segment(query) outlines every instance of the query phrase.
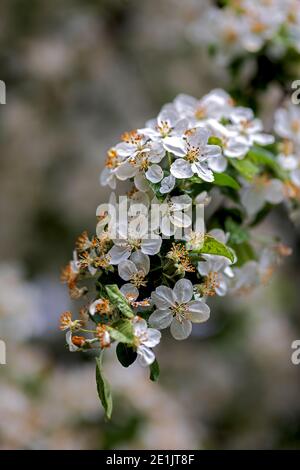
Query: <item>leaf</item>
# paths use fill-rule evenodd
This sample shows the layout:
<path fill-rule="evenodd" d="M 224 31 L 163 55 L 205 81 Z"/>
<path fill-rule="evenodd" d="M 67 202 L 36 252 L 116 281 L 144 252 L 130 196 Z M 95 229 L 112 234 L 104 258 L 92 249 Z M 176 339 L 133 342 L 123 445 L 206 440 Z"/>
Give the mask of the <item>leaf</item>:
<path fill-rule="evenodd" d="M 259 167 L 254 164 L 249 160 L 245 158 L 243 160 L 239 160 L 235 159 L 231 158 L 233 159 L 229 159 L 230 162 L 233 167 L 246 179 L 251 181 L 259 172 Z"/>
<path fill-rule="evenodd" d="M 209 136 L 208 143 L 210 145 L 217 145 L 221 147 L 222 147 L 222 140 L 219 138 L 215 136 L 211 136 L 210 138 Z"/>
<path fill-rule="evenodd" d="M 133 318 L 134 314 L 130 306 L 116 284 L 111 284 L 113 285 L 109 285 L 105 286 L 106 291 L 108 296 L 110 300 L 118 309 L 122 314 L 128 318 Z"/>
<path fill-rule="evenodd" d="M 248 233 L 245 229 L 241 227 L 239 223 L 236 222 L 230 217 L 226 219 L 225 224 L 225 228 L 227 232 L 230 232 L 230 242 L 233 244 L 240 244 L 246 241 L 248 241 L 249 237 Z"/>
<path fill-rule="evenodd" d="M 117 344 L 116 353 L 119 361 L 122 365 L 124 367 L 128 367 L 135 361 L 137 357 L 137 353 L 132 349 L 134 348 L 129 347 L 122 343 Z"/>
<path fill-rule="evenodd" d="M 238 190 L 240 189 L 240 185 L 239 184 L 234 178 L 229 175 L 225 173 L 214 173 L 214 181 L 213 183 L 219 186 L 223 186 L 232 188 L 233 189 Z"/>
<path fill-rule="evenodd" d="M 237 258 L 236 267 L 239 267 L 251 260 L 255 260 L 256 259 L 255 254 L 252 247 L 249 242 L 245 242 L 234 246 L 234 248 Z"/>
<path fill-rule="evenodd" d="M 279 178 L 284 179 L 286 178 L 286 175 L 278 163 L 275 159 L 273 153 L 263 148 L 256 146 L 255 146 L 248 152 L 247 156 L 254 164 L 259 165 L 263 165 L 268 167 L 273 170 L 273 171 Z"/>
<path fill-rule="evenodd" d="M 102 351 L 99 357 L 100 358 L 96 358 L 96 376 L 97 388 L 98 394 L 106 415 L 107 419 L 111 418 L 113 408 L 113 404 L 110 386 L 103 374 L 103 370 L 102 361 L 103 352 Z"/>
<path fill-rule="evenodd" d="M 192 250 L 192 253 L 206 254 L 210 254 L 214 255 L 223 256 L 227 258 L 232 262 L 234 262 L 235 258 L 235 256 L 233 250 L 213 237 L 209 235 L 206 235 L 204 241 L 203 245 L 200 249 L 196 250 Z"/>
<path fill-rule="evenodd" d="M 113 326 L 109 326 L 105 327 L 107 328 L 109 332 L 111 337 L 118 342 L 131 344 L 133 342 L 134 338 L 133 329 L 131 321 L 127 320 L 123 319 L 125 320 L 120 320 L 112 325 Z"/>
<path fill-rule="evenodd" d="M 150 366 L 150 380 L 154 382 L 158 381 L 159 376 L 160 372 L 159 364 L 158 363 L 156 359 L 155 360 Z"/>

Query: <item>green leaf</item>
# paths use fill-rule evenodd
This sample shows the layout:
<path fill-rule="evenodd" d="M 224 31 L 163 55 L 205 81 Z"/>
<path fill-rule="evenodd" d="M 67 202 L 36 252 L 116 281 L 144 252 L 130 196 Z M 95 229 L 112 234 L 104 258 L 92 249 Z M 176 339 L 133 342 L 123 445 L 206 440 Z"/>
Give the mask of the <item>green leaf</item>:
<path fill-rule="evenodd" d="M 234 178 L 229 175 L 225 173 L 214 173 L 214 180 L 213 184 L 220 186 L 222 186 L 229 187 L 233 189 L 238 190 L 240 189 L 240 185 L 239 184 Z"/>
<path fill-rule="evenodd" d="M 158 363 L 156 359 L 150 366 L 150 380 L 154 382 L 158 381 L 159 376 L 160 372 L 159 364 Z"/>
<path fill-rule="evenodd" d="M 115 323 L 111 326 L 107 326 L 107 328 L 109 332 L 111 337 L 118 342 L 131 344 L 132 343 L 134 339 L 133 328 L 131 321 L 127 320 L 119 320 L 119 321 Z"/>
<path fill-rule="evenodd" d="M 219 138 L 215 136 L 211 136 L 210 138 L 209 136 L 208 143 L 210 145 L 217 145 L 221 147 L 222 147 L 222 140 Z"/>
<path fill-rule="evenodd" d="M 227 258 L 232 262 L 234 262 L 235 258 L 233 250 L 213 237 L 209 235 L 206 235 L 204 241 L 203 245 L 200 249 L 190 251 L 193 253 L 206 254 L 210 254 L 214 255 L 223 256 Z"/>
<path fill-rule="evenodd" d="M 266 166 L 272 170 L 279 178 L 284 179 L 287 177 L 287 176 L 278 163 L 275 159 L 273 153 L 263 148 L 254 145 L 248 153 L 247 156 L 255 165 L 262 165 Z"/>
<path fill-rule="evenodd" d="M 99 357 L 100 358 L 96 358 L 96 376 L 97 388 L 98 394 L 106 415 L 107 419 L 111 418 L 113 408 L 113 404 L 110 386 L 103 374 L 103 370 L 102 361 L 103 352 L 102 351 Z"/>
<path fill-rule="evenodd" d="M 249 242 L 245 242 L 234 246 L 234 248 L 237 258 L 237 259 L 236 267 L 239 267 L 251 260 L 255 260 L 256 259 L 255 254 L 252 247 Z"/>
<path fill-rule="evenodd" d="M 135 361 L 137 357 L 137 353 L 136 352 L 133 348 L 129 347 L 122 343 L 118 343 L 116 350 L 117 357 L 119 361 L 124 367 L 128 367 Z"/>
<path fill-rule="evenodd" d="M 231 217 L 226 219 L 225 223 L 225 227 L 226 231 L 230 233 L 230 242 L 233 244 L 240 244 L 246 241 L 248 241 L 249 237 L 248 233 L 245 229 L 241 227 L 239 223 L 235 222 Z"/>
<path fill-rule="evenodd" d="M 113 305 L 115 305 L 122 314 L 128 318 L 133 318 L 134 314 L 130 306 L 116 284 L 111 284 L 113 285 L 109 285 L 105 286 L 106 291 L 109 298 Z"/>
<path fill-rule="evenodd" d="M 260 170 L 258 166 L 257 166 L 249 160 L 245 158 L 242 160 L 235 159 L 231 158 L 229 160 L 232 166 L 246 179 L 251 181 L 259 172 Z"/>

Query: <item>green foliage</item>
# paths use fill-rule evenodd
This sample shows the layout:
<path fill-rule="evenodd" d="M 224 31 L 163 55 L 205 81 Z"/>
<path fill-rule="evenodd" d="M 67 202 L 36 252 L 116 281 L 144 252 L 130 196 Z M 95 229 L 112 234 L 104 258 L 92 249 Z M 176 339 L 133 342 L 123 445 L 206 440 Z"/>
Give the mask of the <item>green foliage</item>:
<path fill-rule="evenodd" d="M 131 321 L 124 319 L 125 320 L 122 319 L 115 323 L 111 326 L 107 326 L 107 330 L 108 330 L 111 338 L 119 342 L 124 343 L 130 344 L 133 342 L 134 338 L 133 329 Z"/>
<path fill-rule="evenodd" d="M 154 382 L 158 381 L 159 376 L 160 372 L 159 364 L 158 363 L 156 359 L 150 366 L 150 380 Z"/>
<path fill-rule="evenodd" d="M 112 284 L 114 285 L 109 285 L 105 286 L 106 291 L 110 301 L 113 303 L 122 314 L 128 318 L 133 318 L 134 314 L 130 306 L 116 284 Z"/>
<path fill-rule="evenodd" d="M 230 233 L 230 243 L 240 245 L 238 244 L 244 243 L 244 242 L 249 240 L 249 235 L 248 231 L 244 228 L 240 226 L 240 224 L 236 222 L 231 218 L 227 218 L 225 223 L 225 227 L 226 231 Z"/>
<path fill-rule="evenodd" d="M 100 358 L 96 358 L 96 378 L 97 388 L 98 394 L 106 415 L 107 419 L 110 419 L 112 414 L 113 406 L 112 394 L 111 393 L 110 386 L 103 374 L 103 368 L 102 361 L 103 353 L 102 351 L 99 357 Z"/>
<path fill-rule="evenodd" d="M 250 181 L 260 172 L 260 168 L 256 165 L 246 158 L 242 159 L 244 160 L 233 159 L 229 159 L 230 164 L 235 168 L 238 173 L 246 179 Z"/>
<path fill-rule="evenodd" d="M 207 254 L 217 255 L 226 257 L 227 258 L 232 262 L 234 261 L 235 257 L 233 251 L 228 247 L 213 237 L 209 235 L 206 235 L 204 241 L 203 245 L 200 249 L 196 250 L 192 250 L 192 253 Z"/>
<path fill-rule="evenodd" d="M 239 190 L 240 189 L 240 185 L 239 184 L 234 178 L 229 175 L 225 173 L 214 173 L 214 184 L 218 186 L 222 186 L 231 188 L 235 190 Z"/>

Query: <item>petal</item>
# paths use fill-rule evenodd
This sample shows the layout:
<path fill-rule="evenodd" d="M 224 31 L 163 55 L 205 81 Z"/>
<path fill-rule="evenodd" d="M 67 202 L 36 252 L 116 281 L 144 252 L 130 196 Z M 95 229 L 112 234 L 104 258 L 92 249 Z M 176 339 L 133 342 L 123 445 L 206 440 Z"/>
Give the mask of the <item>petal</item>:
<path fill-rule="evenodd" d="M 149 184 L 145 176 L 142 172 L 140 172 L 136 174 L 134 178 L 134 183 L 136 187 L 139 191 L 145 192 L 149 190 Z"/>
<path fill-rule="evenodd" d="M 150 255 L 154 255 L 158 253 L 159 253 L 161 247 L 162 241 L 161 237 L 159 236 L 156 238 L 150 238 L 144 239 L 142 240 L 141 249 L 144 254 Z"/>
<path fill-rule="evenodd" d="M 172 191 L 175 186 L 176 180 L 176 178 L 172 175 L 170 175 L 166 177 L 161 181 L 160 193 L 162 194 L 166 194 Z"/>
<path fill-rule="evenodd" d="M 156 164 L 152 164 L 154 165 L 151 165 L 145 174 L 147 179 L 151 182 L 153 183 L 157 183 L 161 181 L 164 175 L 162 168 L 158 165 Z"/>
<path fill-rule="evenodd" d="M 218 173 L 221 173 L 225 171 L 227 167 L 227 160 L 224 156 L 220 155 L 220 156 L 216 158 L 210 159 L 208 163 L 210 169 Z"/>
<path fill-rule="evenodd" d="M 250 216 L 254 215 L 262 208 L 264 204 L 264 200 L 263 196 L 260 192 L 256 191 L 251 188 L 248 188 L 242 192 L 241 199 L 241 201 Z"/>
<path fill-rule="evenodd" d="M 197 301 L 192 301 L 188 304 L 189 318 L 192 322 L 197 323 L 201 323 L 207 321 L 210 315 L 210 309 L 208 305 L 206 304 L 201 300 L 195 300 Z"/>
<path fill-rule="evenodd" d="M 153 292 L 151 296 L 156 305 L 159 309 L 166 309 L 171 306 L 175 305 L 176 299 L 173 291 L 171 288 L 162 285 L 162 286 L 157 287 L 155 291 Z"/>
<path fill-rule="evenodd" d="M 208 164 L 205 162 L 195 162 L 192 164 L 192 168 L 195 173 L 197 173 L 198 176 L 205 181 L 210 182 L 214 181 L 214 177 L 212 171 L 208 168 Z"/>
<path fill-rule="evenodd" d="M 126 180 L 136 175 L 136 174 L 138 170 L 136 166 L 128 162 L 124 162 L 117 168 L 116 172 L 116 176 L 121 180 Z"/>
<path fill-rule="evenodd" d="M 173 136 L 171 137 L 166 137 L 163 142 L 164 144 L 165 149 L 170 152 L 179 157 L 183 157 L 186 153 L 186 147 L 185 142 L 181 137 Z"/>
<path fill-rule="evenodd" d="M 171 199 L 173 210 L 178 211 L 189 208 L 189 207 L 192 203 L 192 199 L 186 194 L 179 196 L 173 196 Z"/>
<path fill-rule="evenodd" d="M 131 280 L 132 276 L 137 273 L 137 268 L 135 264 L 131 261 L 129 260 L 125 260 L 127 261 L 122 261 L 118 266 L 118 273 L 121 278 L 126 281 L 127 281 Z"/>
<path fill-rule="evenodd" d="M 183 212 L 179 211 L 175 211 L 174 213 L 170 215 L 170 220 L 175 227 L 179 227 L 180 228 L 185 227 L 185 228 L 189 227 L 192 223 L 192 221 L 189 215 L 188 215 Z"/>
<path fill-rule="evenodd" d="M 139 292 L 137 288 L 130 283 L 126 283 L 128 284 L 124 284 L 120 289 L 120 291 L 126 299 L 130 302 L 135 302 L 139 295 Z"/>
<path fill-rule="evenodd" d="M 190 336 L 192 329 L 192 325 L 191 321 L 187 320 L 179 321 L 175 318 L 174 318 L 171 324 L 170 330 L 173 337 L 177 340 L 183 340 Z"/>
<path fill-rule="evenodd" d="M 156 310 L 150 315 L 149 319 L 149 323 L 152 327 L 160 329 L 163 329 L 169 327 L 172 322 L 173 318 L 171 311 L 167 309 L 168 310 Z"/>
<path fill-rule="evenodd" d="M 272 179 L 267 185 L 265 193 L 265 197 L 267 201 L 273 204 L 278 204 L 283 201 L 284 197 L 284 186 L 283 184 L 280 180 L 276 179 Z"/>
<path fill-rule="evenodd" d="M 181 280 L 177 281 L 174 287 L 174 291 L 173 291 L 177 301 L 180 303 L 185 303 L 190 301 L 193 296 L 193 286 L 191 281 L 187 279 L 179 279 Z"/>
<path fill-rule="evenodd" d="M 120 246 L 114 245 L 107 253 L 110 259 L 110 264 L 112 265 L 116 265 L 125 260 L 128 259 L 131 253 L 131 248 L 129 247 Z"/>
<path fill-rule="evenodd" d="M 159 343 L 161 339 L 161 332 L 156 329 L 150 328 L 148 328 L 147 331 L 147 339 L 143 341 L 143 344 L 148 347 L 152 348 L 159 344 Z"/>
<path fill-rule="evenodd" d="M 143 271 L 146 276 L 149 272 L 150 268 L 150 260 L 148 255 L 143 253 L 139 250 L 138 250 L 134 252 L 133 252 L 130 258 L 130 259 L 135 265 L 138 271 Z"/>
<path fill-rule="evenodd" d="M 254 134 L 252 137 L 252 141 L 260 145 L 269 145 L 273 144 L 275 139 L 274 140 L 274 136 L 262 133 L 260 134 Z"/>
<path fill-rule="evenodd" d="M 143 345 L 142 345 L 137 348 L 138 360 L 139 364 L 144 367 L 146 367 L 152 364 L 155 360 L 155 355 L 152 350 L 147 347 Z"/>
<path fill-rule="evenodd" d="M 162 234 L 168 237 L 168 236 L 172 236 L 174 233 L 174 227 L 169 217 L 167 216 L 163 216 L 161 220 L 160 226 Z"/>
<path fill-rule="evenodd" d="M 194 172 L 192 171 L 191 164 L 185 160 L 181 158 L 179 158 L 173 162 L 170 168 L 170 171 L 173 176 L 180 179 L 189 178 L 193 176 Z"/>

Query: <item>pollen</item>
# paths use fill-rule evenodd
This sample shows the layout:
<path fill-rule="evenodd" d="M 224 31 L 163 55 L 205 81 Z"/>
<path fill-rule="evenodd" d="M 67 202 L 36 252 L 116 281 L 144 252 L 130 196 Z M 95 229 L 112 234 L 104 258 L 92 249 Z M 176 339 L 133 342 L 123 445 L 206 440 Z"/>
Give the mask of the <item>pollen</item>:
<path fill-rule="evenodd" d="M 183 244 L 173 242 L 171 250 L 167 253 L 167 258 L 171 259 L 175 264 L 179 271 L 188 272 L 193 272 L 195 271 L 195 267 L 191 264 L 191 262 L 189 258 L 188 252 Z"/>
<path fill-rule="evenodd" d="M 70 311 L 65 311 L 67 312 L 62 313 L 60 317 L 60 328 L 61 330 L 65 330 L 69 328 L 72 324 L 72 315 Z"/>
<path fill-rule="evenodd" d="M 203 287 L 203 291 L 204 295 L 209 296 L 213 296 L 216 294 L 216 290 L 220 285 L 219 277 L 217 272 L 210 272 L 206 278 Z"/>
<path fill-rule="evenodd" d="M 96 336 L 98 337 L 100 344 L 101 349 L 107 348 L 110 347 L 111 341 L 109 333 L 105 325 L 97 325 L 96 330 Z"/>
<path fill-rule="evenodd" d="M 77 277 L 78 279 L 78 274 L 73 272 L 71 265 L 71 263 L 69 263 L 66 267 L 62 269 L 61 278 L 61 282 L 67 284 L 69 289 L 72 289 L 76 287 Z"/>
<path fill-rule="evenodd" d="M 116 168 L 118 165 L 118 156 L 116 150 L 112 149 L 110 149 L 107 153 L 107 155 L 105 165 L 107 168 L 112 169 Z"/>
<path fill-rule="evenodd" d="M 98 305 L 97 303 L 96 309 L 97 313 L 103 315 L 103 314 L 108 315 L 112 313 L 112 308 L 109 300 L 107 299 L 100 299 Z"/>
<path fill-rule="evenodd" d="M 86 341 L 84 337 L 80 336 L 73 336 L 72 338 L 72 342 L 75 346 L 80 347 L 80 348 L 84 346 L 85 342 Z"/>
<path fill-rule="evenodd" d="M 133 275 L 131 279 L 131 283 L 137 288 L 144 287 L 147 285 L 147 281 L 145 279 L 145 274 L 143 271 L 139 271 Z"/>

